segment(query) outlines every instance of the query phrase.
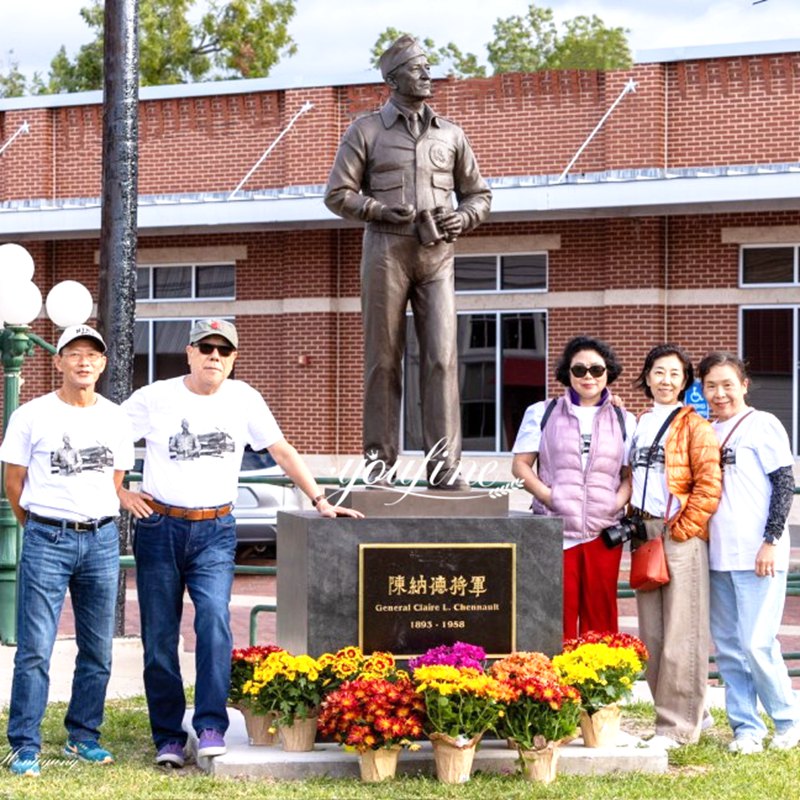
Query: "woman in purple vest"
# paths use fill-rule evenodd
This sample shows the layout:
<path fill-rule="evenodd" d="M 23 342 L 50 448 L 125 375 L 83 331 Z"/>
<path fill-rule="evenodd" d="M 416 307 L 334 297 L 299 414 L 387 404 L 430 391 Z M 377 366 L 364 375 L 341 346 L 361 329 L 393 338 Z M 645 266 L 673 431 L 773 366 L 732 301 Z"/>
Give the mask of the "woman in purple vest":
<path fill-rule="evenodd" d="M 563 599 L 563 635 L 566 640 L 591 630 L 617 632 L 617 585 L 622 548 L 606 546 L 599 535 L 602 529 L 617 523 L 630 497 L 631 487 L 627 445 L 635 428 L 635 417 L 613 405 L 608 387 L 623 370 L 609 344 L 580 335 L 566 345 L 555 372 L 556 379 L 567 388 L 562 398 L 538 402 L 527 409 L 513 449 L 512 472 L 533 496 L 533 509 L 536 514 L 562 517 L 564 522 Z"/>

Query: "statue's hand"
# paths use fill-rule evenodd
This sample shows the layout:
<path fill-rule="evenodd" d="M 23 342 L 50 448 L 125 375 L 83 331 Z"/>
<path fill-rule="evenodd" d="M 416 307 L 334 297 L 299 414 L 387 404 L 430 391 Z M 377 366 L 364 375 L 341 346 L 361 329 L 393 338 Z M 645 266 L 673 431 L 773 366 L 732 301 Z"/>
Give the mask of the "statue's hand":
<path fill-rule="evenodd" d="M 381 209 L 380 220 L 383 222 L 387 222 L 395 224 L 406 224 L 412 222 L 415 216 L 415 211 L 413 205 L 401 204 L 385 206 Z"/>
<path fill-rule="evenodd" d="M 453 241 L 463 232 L 464 226 L 464 219 L 461 213 L 454 211 L 449 211 L 437 217 L 437 224 L 447 241 Z"/>

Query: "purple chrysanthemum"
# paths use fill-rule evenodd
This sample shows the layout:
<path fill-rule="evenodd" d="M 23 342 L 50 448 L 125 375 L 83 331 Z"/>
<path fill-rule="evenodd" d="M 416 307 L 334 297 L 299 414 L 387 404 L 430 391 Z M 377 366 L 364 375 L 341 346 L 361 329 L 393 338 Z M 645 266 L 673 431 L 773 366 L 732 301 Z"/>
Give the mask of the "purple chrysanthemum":
<path fill-rule="evenodd" d="M 486 653 L 482 647 L 461 642 L 457 642 L 453 645 L 443 645 L 429 649 L 427 652 L 417 658 L 410 660 L 408 666 L 411 671 L 422 666 L 443 665 L 452 666 L 457 668 L 468 667 L 483 671 Z"/>

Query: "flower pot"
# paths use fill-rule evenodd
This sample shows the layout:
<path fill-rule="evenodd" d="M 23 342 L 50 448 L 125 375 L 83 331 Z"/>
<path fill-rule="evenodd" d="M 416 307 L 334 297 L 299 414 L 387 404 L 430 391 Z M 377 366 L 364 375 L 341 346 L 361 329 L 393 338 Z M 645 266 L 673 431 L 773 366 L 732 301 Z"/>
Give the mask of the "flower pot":
<path fill-rule="evenodd" d="M 455 739 L 445 734 L 433 733 L 428 736 L 432 743 L 437 777 L 441 782 L 452 784 L 464 783 L 469 780 L 476 747 L 482 735 L 478 734 L 470 739 L 463 735 Z"/>
<path fill-rule="evenodd" d="M 304 718 L 295 718 L 291 724 L 277 726 L 283 750 L 293 752 L 305 752 L 313 750 L 317 729 L 317 714 Z"/>
<path fill-rule="evenodd" d="M 612 704 L 602 708 L 591 715 L 582 710 L 580 717 L 580 726 L 585 747 L 615 747 L 620 730 L 621 711 L 618 705 Z"/>
<path fill-rule="evenodd" d="M 258 713 L 247 707 L 239 707 L 243 716 L 250 745 L 255 746 L 267 746 L 277 744 L 278 739 L 275 721 L 278 716 L 277 712 L 268 712 Z"/>
<path fill-rule="evenodd" d="M 544 748 L 533 750 L 519 750 L 523 775 L 529 781 L 547 784 L 551 783 L 556 779 L 558 763 L 560 752 L 560 742 L 550 741 Z"/>
<path fill-rule="evenodd" d="M 391 779 L 395 777 L 401 746 L 367 750 L 359 754 L 359 762 L 362 782 L 380 782 L 384 780 Z"/>

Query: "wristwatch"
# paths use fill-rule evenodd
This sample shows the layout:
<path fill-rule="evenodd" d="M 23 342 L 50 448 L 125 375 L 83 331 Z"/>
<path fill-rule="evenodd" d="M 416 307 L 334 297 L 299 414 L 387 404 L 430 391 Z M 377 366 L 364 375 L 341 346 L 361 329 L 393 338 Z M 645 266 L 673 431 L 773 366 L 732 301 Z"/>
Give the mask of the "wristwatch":
<path fill-rule="evenodd" d="M 776 546 L 778 543 L 778 541 L 773 534 L 767 534 L 763 537 L 764 543 L 769 545 Z"/>

